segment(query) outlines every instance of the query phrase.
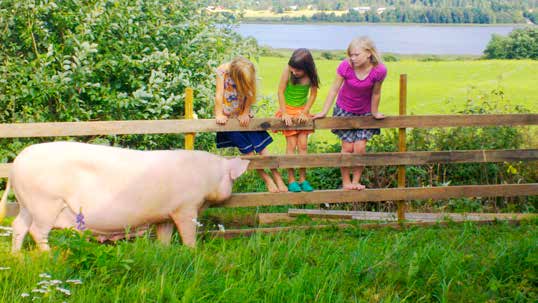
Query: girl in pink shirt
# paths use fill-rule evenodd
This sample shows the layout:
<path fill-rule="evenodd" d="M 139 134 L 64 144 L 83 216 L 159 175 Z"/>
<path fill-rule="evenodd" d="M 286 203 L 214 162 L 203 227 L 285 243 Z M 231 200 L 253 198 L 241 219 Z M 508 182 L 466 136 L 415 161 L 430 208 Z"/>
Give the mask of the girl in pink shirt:
<path fill-rule="evenodd" d="M 386 76 L 387 68 L 382 64 L 380 56 L 373 42 L 368 37 L 360 37 L 352 40 L 347 49 L 348 58 L 342 61 L 337 69 L 337 74 L 328 94 L 322 112 L 314 115 L 313 119 L 322 118 L 326 116 L 337 95 L 338 96 L 332 116 L 372 116 L 376 119 L 383 119 L 384 115 L 378 112 L 382 83 Z M 341 139 L 342 145 L 341 153 L 349 153 L 364 154 L 366 150 L 366 142 L 374 136 L 380 133 L 380 129 L 344 129 L 340 130 L 331 130 Z M 361 190 L 366 187 L 359 182 L 364 166 L 352 167 L 352 177 L 350 177 L 350 168 L 345 167 L 341 168 L 343 188 L 349 190 Z"/>

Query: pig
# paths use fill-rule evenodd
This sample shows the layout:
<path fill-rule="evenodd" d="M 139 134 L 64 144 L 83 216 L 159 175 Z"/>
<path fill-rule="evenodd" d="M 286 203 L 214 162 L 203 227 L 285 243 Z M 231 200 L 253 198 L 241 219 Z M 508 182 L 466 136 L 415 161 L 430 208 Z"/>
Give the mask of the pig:
<path fill-rule="evenodd" d="M 51 228 L 73 228 L 84 221 L 85 228 L 102 237 L 116 237 L 128 230 L 140 230 L 152 224 L 157 224 L 157 238 L 164 244 L 170 243 L 174 222 L 177 227 L 184 245 L 195 247 L 198 212 L 206 206 L 219 203 L 230 197 L 234 180 L 246 171 L 249 161 L 238 158 L 228 159 L 203 151 L 175 150 L 143 151 L 73 142 L 51 142 L 32 145 L 24 149 L 14 160 L 5 191 L 0 204 L 0 215 L 5 212 L 7 196 L 11 186 L 19 203 L 19 213 L 13 223 L 12 252 L 20 251 L 25 235 L 29 232 L 40 250 L 49 250 L 48 237 Z"/>

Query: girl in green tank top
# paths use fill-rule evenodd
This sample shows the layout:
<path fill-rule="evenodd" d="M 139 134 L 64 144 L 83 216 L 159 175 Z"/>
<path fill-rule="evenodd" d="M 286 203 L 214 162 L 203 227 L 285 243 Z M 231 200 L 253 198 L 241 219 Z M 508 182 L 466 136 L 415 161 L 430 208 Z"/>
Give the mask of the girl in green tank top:
<path fill-rule="evenodd" d="M 281 76 L 278 92 L 279 110 L 275 115 L 281 118 L 288 127 L 296 123 L 303 123 L 310 119 L 310 110 L 316 98 L 319 85 L 319 79 L 314 61 L 312 55 L 307 49 L 302 48 L 294 51 L 288 63 Z M 307 145 L 308 135 L 314 131 L 308 130 L 283 130 L 282 132 L 286 138 L 286 154 L 307 154 Z M 295 178 L 295 169 L 288 169 L 288 190 L 292 192 L 309 191 L 313 191 L 312 187 L 306 179 L 306 169 L 300 168 L 298 183 Z"/>

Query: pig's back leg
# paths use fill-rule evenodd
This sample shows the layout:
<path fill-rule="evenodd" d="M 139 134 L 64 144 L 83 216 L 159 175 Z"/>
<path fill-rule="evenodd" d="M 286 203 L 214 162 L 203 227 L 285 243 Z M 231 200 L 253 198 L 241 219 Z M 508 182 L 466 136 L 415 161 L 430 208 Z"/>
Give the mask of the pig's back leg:
<path fill-rule="evenodd" d="M 19 213 L 14 221 L 12 225 L 13 229 L 12 244 L 12 252 L 18 252 L 22 247 L 23 242 L 26 235 L 32 223 L 32 218 L 30 214 L 25 207 L 21 207 Z"/>
<path fill-rule="evenodd" d="M 173 232 L 174 227 L 174 223 L 170 222 L 165 222 L 157 225 L 156 231 L 157 235 L 157 239 L 163 244 L 165 245 L 169 245 L 171 243 L 171 239 Z"/>
<path fill-rule="evenodd" d="M 33 208 L 29 210 L 32 215 L 32 222 L 29 229 L 29 232 L 36 243 L 39 249 L 45 251 L 50 249 L 48 242 L 48 237 L 49 233 L 54 226 L 57 219 L 62 210 L 66 205 L 62 199 L 48 199 L 45 197 L 37 197 L 35 196 L 31 199 Z"/>

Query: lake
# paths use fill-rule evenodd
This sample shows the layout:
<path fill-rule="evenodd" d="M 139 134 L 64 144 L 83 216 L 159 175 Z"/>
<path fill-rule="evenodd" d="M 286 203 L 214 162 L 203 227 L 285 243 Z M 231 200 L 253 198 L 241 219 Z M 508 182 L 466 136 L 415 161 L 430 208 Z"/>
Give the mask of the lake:
<path fill-rule="evenodd" d="M 257 39 L 260 44 L 276 48 L 292 49 L 302 47 L 323 50 L 339 50 L 346 49 L 348 44 L 353 37 L 364 35 L 371 37 L 381 52 L 402 54 L 469 55 L 481 55 L 493 34 L 507 35 L 512 30 L 520 25 L 481 26 L 477 25 L 427 25 L 345 24 L 240 24 L 236 30 L 243 36 L 251 36 Z"/>

